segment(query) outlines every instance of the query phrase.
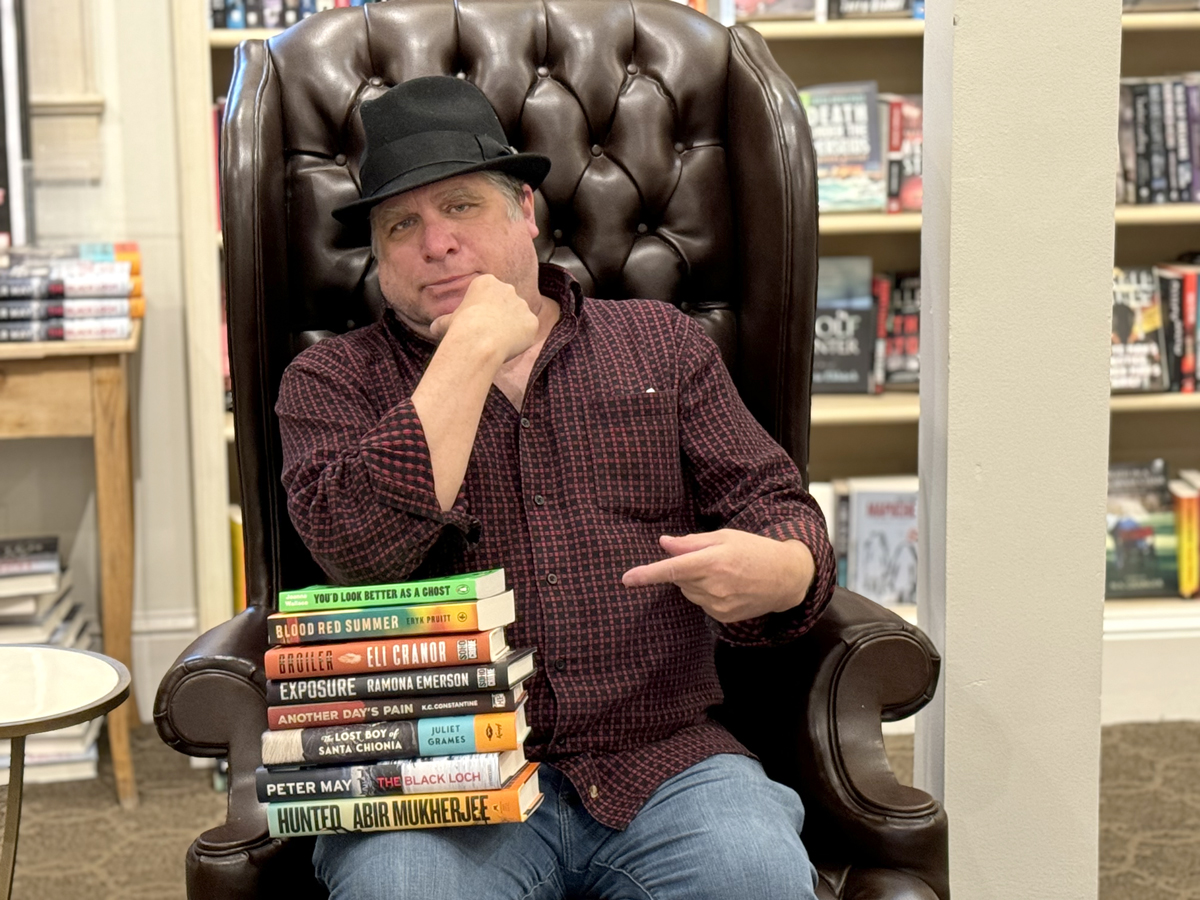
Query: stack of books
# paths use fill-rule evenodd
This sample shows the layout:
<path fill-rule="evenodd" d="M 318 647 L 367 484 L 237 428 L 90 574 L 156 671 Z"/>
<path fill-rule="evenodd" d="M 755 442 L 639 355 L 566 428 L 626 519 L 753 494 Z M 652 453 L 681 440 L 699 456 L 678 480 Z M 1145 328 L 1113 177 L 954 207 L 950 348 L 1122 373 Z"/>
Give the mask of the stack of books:
<path fill-rule="evenodd" d="M 132 334 L 133 320 L 143 317 L 145 306 L 142 283 L 140 250 L 135 242 L 78 244 L 55 247 L 21 247 L 7 249 L 0 257 L 0 342 L 99 340 L 125 340 Z"/>
<path fill-rule="evenodd" d="M 72 595 L 70 573 L 61 568 L 57 537 L 0 539 L 0 644 L 46 644 L 67 648 L 92 649 L 96 639 L 91 619 Z M 103 717 L 55 731 L 28 736 L 26 743 L 25 782 L 38 783 L 95 778 L 98 771 L 96 741 Z M 7 784 L 10 764 L 8 741 L 0 741 L 0 785 Z"/>
<path fill-rule="evenodd" d="M 740 20 L 775 18 L 822 21 L 841 19 L 881 18 L 924 18 L 925 0 L 736 0 L 737 15 Z"/>
<path fill-rule="evenodd" d="M 212 28 L 242 29 L 247 28 L 286 28 L 320 11 L 342 7 L 361 6 L 383 0 L 209 0 L 210 22 Z"/>
<path fill-rule="evenodd" d="M 522 746 L 529 732 L 524 713 L 525 681 L 534 671 L 533 649 L 509 649 L 503 628 L 515 620 L 514 592 L 505 589 L 504 571 L 497 570 L 410 583 L 347 587 L 316 587 L 280 593 L 277 613 L 268 616 L 267 685 L 268 729 L 262 736 L 262 765 L 257 772 L 258 798 L 267 804 L 270 835 L 280 837 L 352 831 L 381 831 L 525 821 L 542 800 L 535 763 L 526 762 Z"/>

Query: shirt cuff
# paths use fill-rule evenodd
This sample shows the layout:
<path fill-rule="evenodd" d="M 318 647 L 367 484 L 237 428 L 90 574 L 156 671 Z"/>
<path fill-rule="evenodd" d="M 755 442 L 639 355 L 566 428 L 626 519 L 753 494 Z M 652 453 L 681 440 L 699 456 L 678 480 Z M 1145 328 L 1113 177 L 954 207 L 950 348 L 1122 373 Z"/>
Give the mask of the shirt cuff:
<path fill-rule="evenodd" d="M 741 646 L 766 646 L 786 643 L 799 637 L 813 626 L 830 601 L 836 582 L 836 567 L 832 548 L 822 523 L 790 521 L 773 525 L 762 532 L 763 536 L 778 540 L 798 540 L 807 546 L 814 559 L 814 575 L 804 599 L 796 606 L 784 612 L 773 613 L 734 623 L 717 623 L 717 636 L 728 643 Z M 820 527 L 820 532 L 811 530 Z"/>
<path fill-rule="evenodd" d="M 390 410 L 375 427 L 362 436 L 360 447 L 372 489 L 385 503 L 401 511 L 459 529 L 469 542 L 478 542 L 480 522 L 470 514 L 464 481 L 450 510 L 443 512 L 437 498 L 429 449 L 420 419 L 410 399 L 405 399 Z"/>

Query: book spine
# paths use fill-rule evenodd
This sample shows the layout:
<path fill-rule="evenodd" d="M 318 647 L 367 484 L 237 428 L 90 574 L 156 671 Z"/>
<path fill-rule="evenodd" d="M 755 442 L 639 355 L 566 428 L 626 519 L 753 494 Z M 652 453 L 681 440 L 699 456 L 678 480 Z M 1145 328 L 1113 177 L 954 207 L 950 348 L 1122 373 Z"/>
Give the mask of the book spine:
<path fill-rule="evenodd" d="M 1123 81 L 1119 89 L 1119 117 L 1118 138 L 1119 154 L 1121 165 L 1121 192 L 1119 202 L 1128 204 L 1137 203 L 1136 158 L 1134 127 L 1133 100 L 1131 85 Z"/>
<path fill-rule="evenodd" d="M 266 697 L 269 706 L 338 700 L 370 700 L 402 695 L 429 695 L 452 692 L 477 692 L 508 689 L 512 687 L 509 677 L 509 665 L 507 661 L 499 664 L 438 668 L 363 676 L 320 678 L 302 678 L 284 681 L 268 680 Z"/>
<path fill-rule="evenodd" d="M 37 276 L 16 276 L 0 275 L 0 299 L 11 299 L 30 300 L 56 298 L 63 297 L 64 289 L 61 280 L 53 280 Z"/>
<path fill-rule="evenodd" d="M 1136 164 L 1135 177 L 1137 204 L 1151 203 L 1150 166 L 1149 85 L 1143 83 L 1131 84 L 1133 102 L 1135 155 Z"/>
<path fill-rule="evenodd" d="M 1181 383 L 1180 390 L 1185 393 L 1194 393 L 1196 389 L 1197 309 L 1199 300 L 1198 294 L 1198 272 L 1194 268 L 1181 272 L 1182 298 L 1184 325 L 1184 353 L 1181 366 Z"/>
<path fill-rule="evenodd" d="M 266 767 L 322 763 L 348 763 L 427 756 L 439 756 L 512 750 L 520 746 L 518 723 L 522 717 L 519 709 L 511 712 L 426 719 L 404 720 L 372 725 L 338 726 L 267 731 L 262 734 L 262 761 Z"/>
<path fill-rule="evenodd" d="M 1155 274 L 1162 305 L 1166 343 L 1166 353 L 1164 364 L 1168 378 L 1168 390 L 1176 392 L 1181 391 L 1182 373 L 1182 362 L 1185 350 L 1185 326 L 1184 322 L 1182 280 L 1178 274 L 1165 269 L 1156 269 Z"/>
<path fill-rule="evenodd" d="M 1200 81 L 1189 80 L 1185 84 L 1187 101 L 1189 138 L 1192 164 L 1192 200 L 1200 203 Z"/>
<path fill-rule="evenodd" d="M 1175 123 L 1177 162 L 1177 177 L 1180 202 L 1190 202 L 1193 198 L 1193 156 L 1195 151 L 1191 144 L 1188 110 L 1187 87 L 1183 81 L 1172 81 L 1169 86 L 1172 93 L 1176 115 Z"/>
<path fill-rule="evenodd" d="M 435 793 L 456 790 L 495 790 L 502 786 L 498 752 L 382 762 L 354 766 L 320 767 L 273 771 L 260 766 L 256 771 L 256 789 L 261 802 L 280 802 L 302 797 L 309 799 L 344 799 L 399 794 Z"/>
<path fill-rule="evenodd" d="M 225 0 L 210 0 L 210 28 L 215 29 L 222 29 L 226 27 L 225 4 Z"/>
<path fill-rule="evenodd" d="M 267 708 L 269 730 L 280 730 L 309 727 L 353 724 L 423 718 L 482 714 L 514 708 L 522 689 L 490 693 L 462 694 L 422 697 L 397 697 L 378 700 L 358 701 L 352 700 L 313 704 L 273 706 Z"/>
<path fill-rule="evenodd" d="M 268 804 L 268 828 L 272 838 L 333 833 L 382 831 L 522 822 L 527 815 L 521 810 L 519 792 L 511 787 L 496 791 L 482 792 L 464 792 L 410 796 L 402 795 L 385 799 L 354 799 L 299 801 Z"/>
<path fill-rule="evenodd" d="M 144 301 L 138 298 L 132 300 L 112 298 L 89 298 L 85 299 L 34 299 L 16 300 L 0 299 L 0 321 L 42 320 L 68 318 L 100 318 L 141 317 L 144 313 Z"/>
<path fill-rule="evenodd" d="M 54 554 L 34 554 L 21 558 L 0 558 L 0 577 L 21 575 L 42 574 L 51 574 L 60 572 L 60 561 L 58 555 Z"/>
<path fill-rule="evenodd" d="M 1171 481 L 1170 485 L 1176 537 L 1177 583 L 1179 596 L 1184 599 L 1192 599 L 1200 590 L 1200 496 L 1183 481 Z"/>
<path fill-rule="evenodd" d="M 885 387 L 886 375 L 887 320 L 890 306 L 891 278 L 878 274 L 873 280 L 874 293 L 876 301 L 876 334 L 873 370 L 874 393 L 882 393 Z"/>
<path fill-rule="evenodd" d="M 1162 81 L 1161 86 L 1163 97 L 1163 124 L 1166 165 L 1167 197 L 1168 202 L 1178 202 L 1180 198 L 1179 174 L 1178 170 L 1179 162 L 1177 142 L 1175 101 L 1171 81 Z"/>
<path fill-rule="evenodd" d="M 321 675 L 355 674 L 412 669 L 477 662 L 492 662 L 491 634 L 482 633 L 416 638 L 399 638 L 331 644 L 303 645 L 299 647 L 270 647 L 263 656 L 267 678 L 285 679 Z"/>
<path fill-rule="evenodd" d="M 245 28 L 259 28 L 263 27 L 263 0 L 244 0 L 244 4 Z"/>
<path fill-rule="evenodd" d="M 880 98 L 879 105 L 882 141 L 886 162 L 886 171 L 887 193 L 886 210 L 889 214 L 902 212 L 901 193 L 904 177 L 903 140 L 903 100 L 899 96 L 890 95 Z"/>
<path fill-rule="evenodd" d="M 469 600 L 478 599 L 502 592 L 504 588 L 503 571 L 496 570 L 474 576 L 456 576 L 419 582 L 349 587 L 316 586 L 303 589 L 280 592 L 277 605 L 279 612 L 297 612 L 425 603 L 437 600 Z"/>
<path fill-rule="evenodd" d="M 477 600 L 458 602 L 291 614 L 277 613 L 268 616 L 268 643 L 272 645 L 290 645 L 379 637 L 481 631 Z"/>
<path fill-rule="evenodd" d="M 838 493 L 836 502 L 834 550 L 837 569 L 837 584 L 841 587 L 846 587 L 848 582 L 848 564 L 849 520 L 850 506 L 848 493 Z"/>
<path fill-rule="evenodd" d="M 1147 85 L 1148 90 L 1147 121 L 1149 141 L 1150 187 L 1150 202 L 1155 203 L 1167 202 L 1167 170 L 1163 106 L 1163 86 L 1161 82 L 1152 82 Z"/>

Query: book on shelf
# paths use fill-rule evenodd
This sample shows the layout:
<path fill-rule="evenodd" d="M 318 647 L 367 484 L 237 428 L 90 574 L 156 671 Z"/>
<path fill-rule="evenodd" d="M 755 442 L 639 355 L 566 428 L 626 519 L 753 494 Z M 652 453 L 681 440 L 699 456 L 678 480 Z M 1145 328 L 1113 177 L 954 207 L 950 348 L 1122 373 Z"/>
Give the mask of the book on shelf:
<path fill-rule="evenodd" d="M 1114 393 L 1167 391 L 1170 385 L 1165 320 L 1156 277 L 1151 267 L 1114 268 L 1110 368 L 1110 385 Z"/>
<path fill-rule="evenodd" d="M 848 83 L 819 84 L 800 89 L 799 96 L 807 117 L 812 137 L 818 180 L 818 203 L 820 213 L 849 212 L 883 212 L 886 207 L 886 189 L 879 123 L 878 88 L 874 80 Z"/>
<path fill-rule="evenodd" d="M 263 657 L 267 678 L 284 679 L 325 675 L 346 675 L 489 662 L 498 658 L 506 647 L 503 626 L 487 632 L 468 633 L 410 638 L 384 638 L 367 641 L 269 647 Z"/>
<path fill-rule="evenodd" d="M 0 596 L 0 626 L 7 624 L 27 624 L 37 620 L 48 612 L 71 588 L 71 570 L 65 570 L 60 574 L 57 586 L 52 590 L 40 592 L 22 592 Z M 4 579 L 0 579 L 0 589 L 5 589 Z"/>
<path fill-rule="evenodd" d="M 114 316 L 101 318 L 61 318 L 40 320 L 12 321 L 0 323 L 0 343 L 26 342 L 116 340 L 128 339 L 133 333 L 133 319 L 128 316 L 120 317 Z"/>
<path fill-rule="evenodd" d="M 883 389 L 914 391 L 919 387 L 920 353 L 920 307 L 921 301 L 919 272 L 899 272 L 883 275 L 889 281 L 888 300 L 883 330 L 884 340 Z"/>
<path fill-rule="evenodd" d="M 438 793 L 456 790 L 497 790 L 526 765 L 523 746 L 509 751 L 383 761 L 358 765 L 268 769 L 261 766 L 256 769 L 256 787 L 259 801 L 276 802 L 299 798 L 312 799 L 344 799 L 393 795 Z"/>
<path fill-rule="evenodd" d="M 125 318 L 144 318 L 145 302 L 143 297 L 130 298 L 74 298 L 52 299 L 0 299 L 0 321 L 71 319 L 120 317 Z"/>
<path fill-rule="evenodd" d="M 447 716 L 475 715 L 515 709 L 527 695 L 523 683 L 508 690 L 479 693 L 465 693 L 428 696 L 404 695 L 368 700 L 346 700 L 297 705 L 268 706 L 267 711 L 269 730 L 380 722 Z"/>
<path fill-rule="evenodd" d="M 23 784 L 28 785 L 95 779 L 98 773 L 98 745 L 94 742 L 83 753 L 40 757 L 35 764 L 27 755 L 23 775 Z M 10 770 L 10 756 L 0 756 L 0 786 L 8 785 Z"/>
<path fill-rule="evenodd" d="M 814 339 L 812 387 L 813 393 L 875 393 L 877 389 L 874 360 L 877 337 L 876 320 L 876 298 L 873 291 L 872 260 L 868 257 L 822 257 L 819 261 Z"/>
<path fill-rule="evenodd" d="M 484 825 L 526 821 L 543 799 L 537 776 L 537 763 L 528 763 L 499 790 L 455 792 L 396 796 L 386 798 L 339 799 L 268 803 L 268 833 L 274 837 L 331 833 L 382 831 L 421 828 Z"/>
<path fill-rule="evenodd" d="M 314 610 L 360 608 L 398 604 L 428 603 L 436 599 L 455 599 L 466 600 L 486 598 L 504 592 L 506 588 L 504 569 L 499 568 L 485 571 L 401 583 L 354 586 L 311 586 L 303 589 L 280 591 L 276 608 L 281 612 L 300 612 Z"/>
<path fill-rule="evenodd" d="M 516 617 L 514 594 L 510 591 L 474 600 L 449 600 L 431 603 L 298 612 L 275 613 L 268 616 L 268 645 L 315 643 L 351 639 L 446 633 L 468 631 L 480 632 L 513 623 Z"/>
<path fill-rule="evenodd" d="M 231 552 L 231 567 L 234 614 L 246 609 L 248 601 L 247 586 L 245 571 L 245 558 L 242 510 L 239 504 L 230 504 L 228 508 L 228 515 L 230 526 Z"/>
<path fill-rule="evenodd" d="M 920 94 L 905 95 L 889 93 L 879 93 L 881 143 L 886 162 L 886 211 L 890 213 L 920 212 L 922 208 L 923 124 L 923 100 Z"/>
<path fill-rule="evenodd" d="M 1178 11 L 1200 10 L 1200 0 L 1123 0 L 1123 10 L 1134 12 L 1155 12 Z"/>
<path fill-rule="evenodd" d="M 1200 591 L 1200 472 L 1196 472 L 1196 485 L 1184 478 L 1181 471 L 1181 477 L 1168 481 L 1168 489 L 1171 495 L 1176 537 L 1177 575 L 1179 596 L 1185 599 L 1193 599 Z"/>
<path fill-rule="evenodd" d="M 57 536 L 0 539 L 0 578 L 17 575 L 56 573 L 60 571 L 60 562 Z"/>
<path fill-rule="evenodd" d="M 813 20 L 816 16 L 816 0 L 736 0 L 736 10 L 738 18 L 743 20 L 764 19 Z"/>
<path fill-rule="evenodd" d="M 1118 203 L 1152 204 L 1200 201 L 1200 72 L 1156 77 L 1121 78 L 1118 107 L 1118 162 L 1116 195 Z"/>
<path fill-rule="evenodd" d="M 265 731 L 262 735 L 262 762 L 265 767 L 326 763 L 343 763 L 512 750 L 522 745 L 529 732 L 522 703 L 513 710 L 496 713 L 393 721 L 350 726 L 342 725 Z"/>
<path fill-rule="evenodd" d="M 913 0 L 829 0 L 829 19 L 876 18 L 914 18 Z"/>
<path fill-rule="evenodd" d="M 846 547 L 846 587 L 884 606 L 916 603 L 916 591 L 918 534 L 917 513 L 919 484 L 917 476 L 847 478 L 844 484 L 847 500 L 844 511 L 847 518 L 845 535 Z"/>
<path fill-rule="evenodd" d="M 535 651 L 531 648 L 514 651 L 507 650 L 491 663 L 389 672 L 368 675 L 302 678 L 291 680 L 268 679 L 266 683 L 266 701 L 269 707 L 284 704 L 304 704 L 335 700 L 375 700 L 400 695 L 434 695 L 459 692 L 468 693 L 509 690 L 535 672 Z"/>
<path fill-rule="evenodd" d="M 1163 458 L 1142 463 L 1114 463 L 1109 465 L 1106 513 L 1106 598 L 1178 596 L 1178 567 L 1173 502 L 1168 485 L 1167 468 Z"/>
<path fill-rule="evenodd" d="M 0 268 L 7 268 L 39 265 L 44 266 L 57 261 L 65 262 L 74 261 L 93 263 L 128 263 L 130 276 L 141 275 L 141 253 L 139 244 L 134 241 L 117 242 L 95 242 L 64 244 L 26 245 L 0 250 Z"/>
<path fill-rule="evenodd" d="M 75 609 L 69 591 L 62 593 L 54 604 L 39 618 L 18 623 L 7 620 L 0 620 L 0 644 L 23 644 L 48 642 L 57 629 Z"/>

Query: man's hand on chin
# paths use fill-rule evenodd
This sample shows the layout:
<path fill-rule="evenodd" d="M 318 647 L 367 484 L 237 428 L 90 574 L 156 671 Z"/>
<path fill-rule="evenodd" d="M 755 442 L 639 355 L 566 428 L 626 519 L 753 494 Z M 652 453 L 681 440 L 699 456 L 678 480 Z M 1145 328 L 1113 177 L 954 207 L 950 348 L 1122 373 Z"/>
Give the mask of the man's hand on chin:
<path fill-rule="evenodd" d="M 669 558 L 631 569 L 622 576 L 622 583 L 629 588 L 664 583 L 676 584 L 687 599 L 701 607 L 714 619 L 723 623 L 739 622 L 774 612 L 782 612 L 797 606 L 804 599 L 815 572 L 815 563 L 807 546 L 796 540 L 783 541 L 732 529 L 722 529 L 717 531 L 679 536 L 662 535 L 659 542 Z"/>

